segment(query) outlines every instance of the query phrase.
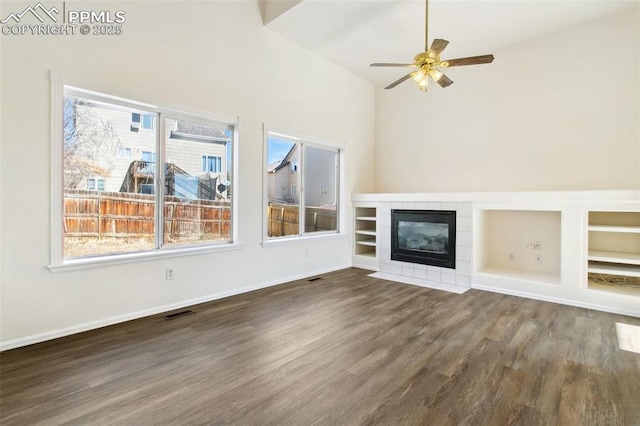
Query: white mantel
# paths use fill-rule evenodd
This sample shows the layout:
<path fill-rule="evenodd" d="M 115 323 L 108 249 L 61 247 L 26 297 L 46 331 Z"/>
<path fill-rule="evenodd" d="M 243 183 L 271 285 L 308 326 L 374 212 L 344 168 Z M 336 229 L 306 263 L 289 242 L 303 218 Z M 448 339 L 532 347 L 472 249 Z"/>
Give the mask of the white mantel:
<path fill-rule="evenodd" d="M 587 286 L 587 224 L 589 211 L 623 211 L 640 212 L 640 191 L 622 190 L 618 191 L 561 191 L 527 192 L 429 193 L 383 193 L 353 194 L 352 199 L 354 207 L 375 207 L 377 211 L 377 251 L 374 259 L 363 259 L 353 256 L 353 266 L 365 267 L 398 277 L 398 281 L 433 287 L 452 285 L 459 289 L 471 288 L 502 293 L 640 317 L 640 291 L 599 289 Z M 556 260 L 558 271 L 551 275 L 546 275 L 535 270 L 536 266 L 527 265 L 533 272 L 485 267 L 484 247 L 487 240 L 483 234 L 484 219 L 497 212 L 511 212 L 514 217 L 524 212 L 535 217 L 538 212 L 542 218 L 551 211 L 559 230 L 553 243 L 557 245 L 556 250 L 543 244 L 545 259 Z M 391 209 L 440 210 L 457 210 L 457 254 L 456 269 L 451 269 L 418 265 L 390 260 L 391 217 Z M 533 256 L 534 252 L 523 252 L 523 256 Z"/>
<path fill-rule="evenodd" d="M 636 202 L 640 208 L 640 190 L 617 190 L 613 191 L 541 191 L 519 192 L 454 192 L 432 193 L 373 193 L 353 194 L 352 202 L 427 202 L 431 201 L 446 202 L 536 202 L 544 203 L 553 202 L 608 202 L 615 201 Z"/>

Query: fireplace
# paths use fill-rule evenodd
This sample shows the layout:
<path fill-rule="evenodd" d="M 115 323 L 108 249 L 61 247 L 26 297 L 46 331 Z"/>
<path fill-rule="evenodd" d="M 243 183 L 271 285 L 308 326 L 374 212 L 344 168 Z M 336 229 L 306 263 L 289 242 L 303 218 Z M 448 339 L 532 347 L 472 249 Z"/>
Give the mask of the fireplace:
<path fill-rule="evenodd" d="M 455 269 L 456 225 L 456 211 L 426 210 L 391 210 L 391 260 Z"/>

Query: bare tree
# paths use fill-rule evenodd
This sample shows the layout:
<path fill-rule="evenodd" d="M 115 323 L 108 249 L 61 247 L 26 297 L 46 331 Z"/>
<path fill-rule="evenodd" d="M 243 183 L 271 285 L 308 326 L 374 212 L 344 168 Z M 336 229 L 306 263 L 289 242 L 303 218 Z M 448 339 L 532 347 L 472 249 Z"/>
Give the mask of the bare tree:
<path fill-rule="evenodd" d="M 87 178 L 97 176 L 108 177 L 114 166 L 117 152 L 120 145 L 120 140 L 110 121 L 103 120 L 95 111 L 96 106 L 89 101 L 72 97 L 65 97 L 64 112 L 64 188 L 75 188 Z"/>

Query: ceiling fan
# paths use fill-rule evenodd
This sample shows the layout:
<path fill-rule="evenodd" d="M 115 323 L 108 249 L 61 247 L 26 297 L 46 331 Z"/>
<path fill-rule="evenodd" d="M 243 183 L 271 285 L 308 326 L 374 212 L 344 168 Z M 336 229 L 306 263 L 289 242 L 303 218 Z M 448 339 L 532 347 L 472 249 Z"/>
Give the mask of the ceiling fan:
<path fill-rule="evenodd" d="M 453 83 L 439 68 L 444 68 L 458 66 L 473 65 L 489 63 L 493 62 L 494 58 L 492 54 L 477 56 L 445 60 L 441 60 L 440 55 L 449 42 L 443 39 L 434 39 L 429 49 L 428 39 L 428 11 L 429 9 L 428 0 L 425 0 L 425 51 L 414 56 L 413 63 L 406 64 L 402 63 L 373 63 L 369 65 L 372 67 L 414 67 L 418 70 L 412 71 L 404 76 L 385 87 L 385 89 L 391 89 L 411 78 L 418 84 L 420 90 L 427 91 L 428 83 L 429 76 L 442 87 L 447 87 Z"/>

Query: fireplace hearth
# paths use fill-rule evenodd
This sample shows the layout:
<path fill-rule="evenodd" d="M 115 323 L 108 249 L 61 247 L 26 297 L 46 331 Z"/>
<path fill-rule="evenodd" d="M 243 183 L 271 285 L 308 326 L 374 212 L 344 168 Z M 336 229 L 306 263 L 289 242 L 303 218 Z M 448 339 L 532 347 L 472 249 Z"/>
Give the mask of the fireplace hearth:
<path fill-rule="evenodd" d="M 391 260 L 455 269 L 456 225 L 456 212 L 440 210 L 391 210 Z"/>

